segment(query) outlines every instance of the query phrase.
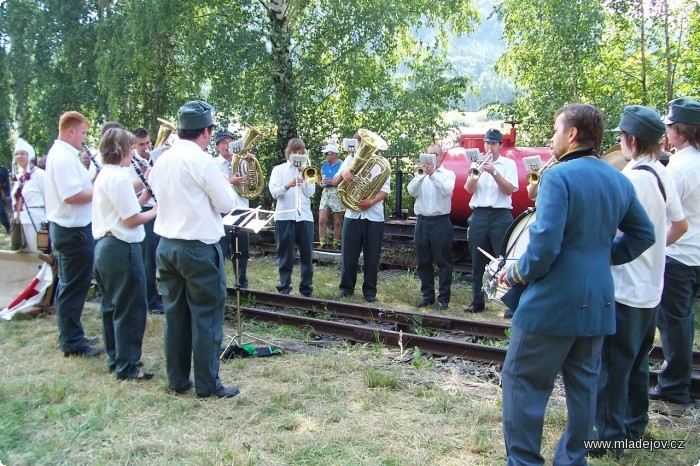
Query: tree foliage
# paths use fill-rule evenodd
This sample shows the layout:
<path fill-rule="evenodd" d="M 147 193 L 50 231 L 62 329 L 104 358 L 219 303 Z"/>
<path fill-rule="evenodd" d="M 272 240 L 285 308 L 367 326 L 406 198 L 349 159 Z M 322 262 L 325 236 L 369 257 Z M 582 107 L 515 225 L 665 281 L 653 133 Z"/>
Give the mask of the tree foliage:
<path fill-rule="evenodd" d="M 643 104 L 664 112 L 670 99 L 683 95 L 698 97 L 697 65 L 700 52 L 697 34 L 698 3 L 688 0 L 673 2 L 666 0 L 581 0 L 525 2 L 503 0 L 496 9 L 504 24 L 504 33 L 508 43 L 506 52 L 499 62 L 501 72 L 514 78 L 519 93 L 514 102 L 503 111 L 525 121 L 523 128 L 527 144 L 546 144 L 551 134 L 551 121 L 554 111 L 566 103 L 579 102 L 596 104 L 606 113 L 608 127 L 615 128 L 624 105 Z M 610 144 L 614 135 L 610 133 L 606 136 Z"/>

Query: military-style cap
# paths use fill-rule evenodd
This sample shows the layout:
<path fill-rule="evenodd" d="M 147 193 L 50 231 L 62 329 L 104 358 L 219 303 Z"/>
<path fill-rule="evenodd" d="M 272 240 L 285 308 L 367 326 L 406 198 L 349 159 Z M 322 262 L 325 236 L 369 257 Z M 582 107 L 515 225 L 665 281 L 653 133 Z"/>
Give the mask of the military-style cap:
<path fill-rule="evenodd" d="M 696 125 L 700 125 L 700 102 L 691 99 L 683 98 L 682 98 L 669 101 L 669 113 L 663 118 L 663 122 L 668 125 L 675 123 L 682 123 Z"/>
<path fill-rule="evenodd" d="M 178 111 L 179 129 L 186 130 L 196 130 L 206 128 L 214 124 L 212 113 L 211 114 L 212 106 L 206 102 L 198 100 L 188 102 L 182 106 Z"/>
<path fill-rule="evenodd" d="M 494 143 L 502 143 L 502 138 L 503 140 L 502 134 L 499 130 L 495 129 L 490 129 L 486 131 L 484 138 L 484 142 Z"/>
<path fill-rule="evenodd" d="M 623 131 L 647 142 L 658 143 L 665 132 L 665 126 L 659 114 L 649 107 L 638 105 L 631 105 L 625 107 L 618 126 L 614 131 Z"/>
<path fill-rule="evenodd" d="M 215 133 L 214 137 L 214 141 L 215 145 L 219 143 L 222 140 L 227 137 L 231 139 L 235 139 L 232 133 L 227 130 L 220 130 Z"/>

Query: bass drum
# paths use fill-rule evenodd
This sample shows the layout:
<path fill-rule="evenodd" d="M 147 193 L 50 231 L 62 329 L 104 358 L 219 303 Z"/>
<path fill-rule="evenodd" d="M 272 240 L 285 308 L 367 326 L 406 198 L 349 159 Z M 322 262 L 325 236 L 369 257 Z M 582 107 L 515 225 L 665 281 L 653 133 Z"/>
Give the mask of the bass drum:
<path fill-rule="evenodd" d="M 498 284 L 498 276 L 500 271 L 516 262 L 525 252 L 529 243 L 529 229 L 535 223 L 536 217 L 536 213 L 535 208 L 529 208 L 514 219 L 504 238 L 502 249 L 504 256 L 490 262 L 486 267 L 483 278 L 483 289 L 486 296 L 489 300 L 504 305 L 502 298 L 510 288 L 504 287 Z"/>

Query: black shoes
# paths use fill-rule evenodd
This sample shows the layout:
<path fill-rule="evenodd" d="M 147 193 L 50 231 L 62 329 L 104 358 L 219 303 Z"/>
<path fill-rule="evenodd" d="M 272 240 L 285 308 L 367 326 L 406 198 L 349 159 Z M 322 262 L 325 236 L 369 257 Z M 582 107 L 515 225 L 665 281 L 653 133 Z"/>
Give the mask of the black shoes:
<path fill-rule="evenodd" d="M 85 340 L 85 344 L 89 346 L 92 346 L 98 343 L 99 343 L 100 339 L 99 337 L 92 337 L 90 338 L 84 337 Z"/>
<path fill-rule="evenodd" d="M 138 373 L 128 376 L 124 378 L 120 378 L 118 377 L 119 380 L 125 380 L 144 381 L 153 379 L 155 374 L 147 372 L 139 371 Z"/>
<path fill-rule="evenodd" d="M 348 297 L 353 295 L 353 293 L 348 291 L 340 290 L 337 295 L 337 298 L 343 298 Z"/>
<path fill-rule="evenodd" d="M 621 459 L 624 455 L 624 449 L 620 448 L 609 448 L 611 449 L 603 448 L 594 448 L 587 450 L 587 456 L 591 458 L 600 458 L 604 457 L 609 454 L 613 456 L 617 460 Z"/>
<path fill-rule="evenodd" d="M 422 300 L 416 303 L 415 307 L 416 307 L 420 308 L 429 306 L 435 303 L 434 299 L 424 298 Z"/>
<path fill-rule="evenodd" d="M 192 388 L 194 384 L 191 380 L 188 380 L 183 387 L 177 388 L 170 388 L 171 391 L 177 394 L 183 394 L 187 392 Z"/>
<path fill-rule="evenodd" d="M 84 347 L 73 351 L 68 352 L 64 352 L 64 357 L 76 356 L 85 357 L 96 357 L 102 355 L 106 351 L 102 348 L 93 348 L 89 346 Z"/>
<path fill-rule="evenodd" d="M 650 400 L 658 400 L 667 402 L 680 405 L 687 405 L 690 401 L 679 401 L 678 399 L 674 399 L 666 396 L 662 394 L 657 386 L 650 389 L 648 395 Z"/>
<path fill-rule="evenodd" d="M 214 393 L 203 395 L 198 394 L 197 397 L 202 398 L 214 397 L 219 398 L 230 398 L 234 397 L 240 393 L 239 389 L 235 387 L 223 387 L 223 386 Z"/>
<path fill-rule="evenodd" d="M 504 312 L 503 317 L 505 319 L 512 319 L 513 315 L 514 317 L 514 312 L 509 309 Z"/>
<path fill-rule="evenodd" d="M 375 302 L 377 300 L 376 296 L 364 296 L 364 300 L 367 302 Z"/>
<path fill-rule="evenodd" d="M 464 312 L 469 313 L 476 313 L 483 312 L 485 309 L 485 304 L 477 304 L 473 303 L 469 306 L 464 308 Z"/>
<path fill-rule="evenodd" d="M 449 305 L 449 303 L 447 302 L 440 302 L 438 303 L 438 307 L 440 310 L 444 310 L 448 309 Z"/>

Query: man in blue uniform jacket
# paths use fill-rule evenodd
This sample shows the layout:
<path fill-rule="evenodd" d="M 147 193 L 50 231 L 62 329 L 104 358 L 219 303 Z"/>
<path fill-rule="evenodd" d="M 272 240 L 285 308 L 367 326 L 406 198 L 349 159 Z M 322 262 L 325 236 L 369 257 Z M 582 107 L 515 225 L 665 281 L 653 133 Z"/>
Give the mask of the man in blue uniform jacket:
<path fill-rule="evenodd" d="M 557 445 L 553 465 L 586 465 L 584 440 L 592 439 L 598 378 L 603 337 L 615 332 L 615 296 L 610 266 L 632 261 L 655 242 L 654 230 L 629 181 L 622 173 L 596 156 L 603 135 L 603 114 L 592 105 L 572 104 L 557 111 L 550 148 L 558 163 L 543 172 L 536 202 L 537 221 L 530 229 L 530 244 L 518 262 L 500 274 L 503 285 L 528 284 L 513 318 L 511 338 L 503 370 L 503 427 L 508 465 L 532 465 L 545 463 L 540 451 L 545 409 L 558 371 L 563 373 L 568 413 L 566 428 Z M 623 234 L 616 238 L 618 228 Z"/>

